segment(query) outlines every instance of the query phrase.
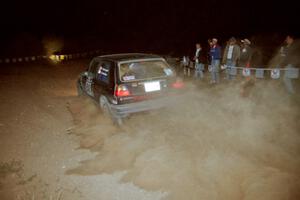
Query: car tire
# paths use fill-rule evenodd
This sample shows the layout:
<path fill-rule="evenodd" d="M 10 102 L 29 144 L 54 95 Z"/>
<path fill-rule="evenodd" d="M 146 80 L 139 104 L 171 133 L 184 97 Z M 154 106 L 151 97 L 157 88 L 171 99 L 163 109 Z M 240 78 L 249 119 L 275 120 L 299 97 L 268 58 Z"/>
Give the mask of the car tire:
<path fill-rule="evenodd" d="M 118 116 L 114 116 L 111 112 L 111 110 L 110 106 L 106 97 L 102 96 L 100 97 L 100 101 L 99 103 L 102 111 L 105 117 L 110 118 L 114 124 L 118 126 L 122 126 L 123 124 L 123 120 L 122 118 Z"/>
<path fill-rule="evenodd" d="M 101 105 L 102 113 L 103 111 L 104 116 L 109 117 L 111 117 L 111 114 L 109 106 L 107 103 L 105 103 Z"/>
<path fill-rule="evenodd" d="M 116 117 L 115 119 L 114 117 L 114 122 L 117 126 L 121 127 L 123 124 L 123 119 L 120 117 Z"/>

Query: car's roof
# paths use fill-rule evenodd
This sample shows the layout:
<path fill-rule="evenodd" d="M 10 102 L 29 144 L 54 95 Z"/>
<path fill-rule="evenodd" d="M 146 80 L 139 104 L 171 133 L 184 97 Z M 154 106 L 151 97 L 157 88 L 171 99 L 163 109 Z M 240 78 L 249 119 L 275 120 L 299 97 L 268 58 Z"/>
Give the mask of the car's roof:
<path fill-rule="evenodd" d="M 149 59 L 156 58 L 163 58 L 160 56 L 152 54 L 138 53 L 124 53 L 122 54 L 115 54 L 99 56 L 101 58 L 112 60 L 117 62 L 119 61 L 123 61 L 139 59 L 146 59 L 151 58 Z"/>

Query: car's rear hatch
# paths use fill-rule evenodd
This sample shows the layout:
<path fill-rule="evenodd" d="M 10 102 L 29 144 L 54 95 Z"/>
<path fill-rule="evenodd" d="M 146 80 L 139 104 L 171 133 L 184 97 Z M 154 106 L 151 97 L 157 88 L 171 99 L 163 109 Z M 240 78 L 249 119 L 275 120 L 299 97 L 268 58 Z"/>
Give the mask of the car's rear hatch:
<path fill-rule="evenodd" d="M 168 94 L 176 80 L 176 76 L 174 70 L 166 63 L 164 59 L 145 59 L 141 60 L 136 60 L 132 61 L 120 62 L 118 68 L 118 82 L 115 89 L 115 96 L 117 97 L 120 104 L 146 100 L 150 99 L 157 98 L 164 96 Z"/>

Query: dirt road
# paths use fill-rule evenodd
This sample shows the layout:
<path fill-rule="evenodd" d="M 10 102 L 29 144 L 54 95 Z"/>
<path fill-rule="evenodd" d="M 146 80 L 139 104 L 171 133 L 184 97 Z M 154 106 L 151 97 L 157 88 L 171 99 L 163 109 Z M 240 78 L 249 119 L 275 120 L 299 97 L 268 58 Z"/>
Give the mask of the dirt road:
<path fill-rule="evenodd" d="M 0 84 L 0 199 L 59 199 L 63 200 L 76 199 L 140 199 L 168 199 L 172 200 L 217 199 L 240 200 L 265 199 L 300 199 L 300 107 L 298 98 L 288 96 L 281 88 L 279 82 L 257 82 L 253 92 L 247 98 L 240 97 L 240 84 L 225 84 L 215 87 L 189 84 L 183 101 L 178 105 L 158 111 L 139 114 L 127 119 L 123 128 L 115 128 L 108 119 L 103 117 L 98 107 L 87 98 L 77 97 L 75 84 L 77 76 L 86 66 L 87 60 L 70 62 L 63 64 L 29 64 L 1 67 Z"/>
<path fill-rule="evenodd" d="M 0 199 L 104 199 L 158 199 L 161 193 L 153 192 L 147 192 L 131 184 L 120 184 L 119 181 L 123 172 L 117 172 L 113 174 L 101 174 L 94 176 L 88 176 L 66 175 L 65 172 L 79 165 L 80 160 L 92 159 L 97 154 L 80 148 L 80 138 L 69 134 L 74 126 L 74 120 L 68 108 L 70 102 L 77 100 L 75 83 L 79 73 L 86 68 L 86 61 L 78 61 L 65 64 L 50 65 L 48 64 L 29 64 L 1 67 L 0 88 L 1 95 L 0 102 Z"/>

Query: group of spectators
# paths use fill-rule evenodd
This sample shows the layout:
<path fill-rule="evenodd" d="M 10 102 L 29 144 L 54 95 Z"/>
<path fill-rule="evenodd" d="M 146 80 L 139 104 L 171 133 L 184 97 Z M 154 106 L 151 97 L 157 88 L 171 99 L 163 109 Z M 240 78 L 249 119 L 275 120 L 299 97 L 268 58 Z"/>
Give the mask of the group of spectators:
<path fill-rule="evenodd" d="M 212 84 L 216 84 L 220 82 L 220 70 L 224 70 L 226 74 L 225 79 L 230 80 L 234 78 L 232 71 L 237 69 L 234 67 L 240 67 L 247 68 L 252 67 L 251 62 L 253 55 L 253 49 L 251 46 L 251 41 L 246 38 L 240 41 L 233 37 L 231 37 L 227 42 L 226 47 L 222 50 L 220 45 L 218 43 L 218 39 L 214 38 L 208 41 L 209 46 L 208 57 L 204 52 L 200 43 L 196 43 L 196 48 L 195 53 L 191 61 L 188 56 L 184 56 L 182 62 L 183 69 L 184 75 L 190 76 L 192 67 L 194 70 L 194 74 L 195 78 L 200 79 L 204 78 L 205 63 L 208 63 L 208 70 L 211 76 L 210 83 Z M 295 57 L 300 52 L 296 52 L 296 47 L 293 36 L 288 35 L 285 40 L 284 45 L 280 49 L 279 56 L 280 54 L 280 60 L 277 67 L 295 68 L 295 60 L 300 60 L 300 58 Z M 288 77 L 284 77 L 284 82 L 287 89 L 290 93 L 294 93 L 292 82 Z"/>
<path fill-rule="evenodd" d="M 211 73 L 211 83 L 218 83 L 220 78 L 219 79 L 219 75 L 220 67 L 226 66 L 226 79 L 230 79 L 232 78 L 229 72 L 230 67 L 234 67 L 238 66 L 245 67 L 249 67 L 253 51 L 251 47 L 251 43 L 249 39 L 241 40 L 241 44 L 239 45 L 234 37 L 231 37 L 228 41 L 223 53 L 217 39 L 213 38 L 212 40 L 208 40 L 209 46 L 209 52 L 208 58 L 205 54 L 200 43 L 196 43 L 196 49 L 195 54 L 192 61 L 189 60 L 189 57 L 185 56 L 183 58 L 183 62 L 182 62 L 184 69 L 184 74 L 190 76 L 190 68 L 194 68 L 195 70 L 194 74 L 196 78 L 203 78 L 204 76 L 205 63 L 209 62 L 209 70 Z"/>

